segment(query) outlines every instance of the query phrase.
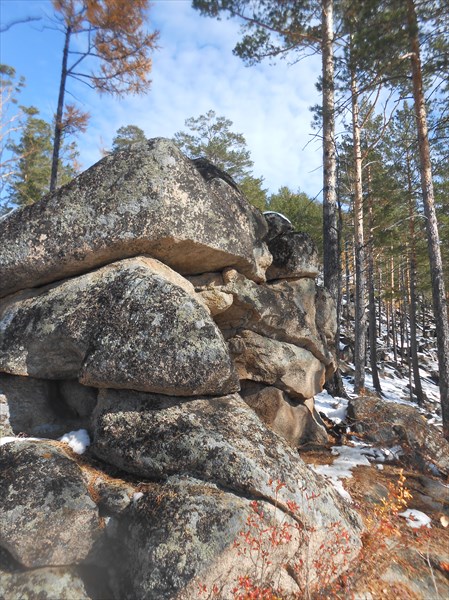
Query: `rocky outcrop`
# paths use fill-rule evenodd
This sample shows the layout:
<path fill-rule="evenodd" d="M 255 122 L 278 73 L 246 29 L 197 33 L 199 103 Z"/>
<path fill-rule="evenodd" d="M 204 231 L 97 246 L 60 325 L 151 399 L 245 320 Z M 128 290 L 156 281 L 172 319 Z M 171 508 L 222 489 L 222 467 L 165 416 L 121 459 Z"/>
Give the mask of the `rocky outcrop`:
<path fill-rule="evenodd" d="M 14 212 L 0 223 L 1 290 L 0 311 L 0 424 L 4 435 L 58 438 L 64 433 L 86 427 L 92 442 L 81 459 L 62 442 L 14 438 L 0 448 L 4 482 L 0 491 L 0 570 L 5 570 L 8 589 L 32 590 L 41 597 L 106 597 L 116 600 L 196 598 L 199 586 L 210 591 L 218 584 L 222 598 L 231 598 L 238 577 L 267 577 L 289 593 L 300 594 L 318 584 L 317 564 L 323 550 L 333 557 L 333 577 L 344 571 L 360 550 L 360 520 L 327 483 L 304 464 L 295 448 L 307 443 L 326 444 L 327 434 L 313 406 L 313 397 L 336 367 L 331 345 L 335 334 L 335 308 L 327 293 L 316 285 L 317 253 L 308 237 L 295 232 L 287 219 L 272 212 L 264 217 L 246 201 L 231 178 L 205 160 L 192 161 L 184 157 L 170 141 L 158 139 L 109 156 L 63 188 L 34 205 Z M 261 537 L 269 531 L 266 565 L 239 544 L 252 539 L 247 527 L 254 526 Z M 327 546 L 337 523 L 347 546 L 339 558 Z M 2 548 L 14 562 L 13 569 L 3 569 Z M 98 570 L 99 586 L 92 591 L 89 574 Z M 60 573 L 60 589 L 54 582 L 55 573 Z"/>
<path fill-rule="evenodd" d="M 321 391 L 325 380 L 325 367 L 309 351 L 291 344 L 275 341 L 252 332 L 244 330 L 229 340 L 229 345 L 240 379 L 266 383 L 287 392 L 290 396 L 304 400 L 312 397 Z"/>
<path fill-rule="evenodd" d="M 0 346 L 0 369 L 8 373 L 51 379 L 77 378 L 85 385 L 98 387 L 129 388 L 152 392 L 172 393 L 180 396 L 200 394 L 222 394 L 238 390 L 238 381 L 222 336 L 203 305 L 197 300 L 192 285 L 159 261 L 143 257 L 113 263 L 98 270 L 62 283 L 15 295 L 0 303 L 0 314 L 5 325 Z"/>
<path fill-rule="evenodd" d="M 237 189 L 219 176 L 219 171 L 211 167 L 212 174 L 209 178 L 207 166 L 196 168 L 195 163 L 184 157 L 172 142 L 162 139 L 154 139 L 106 157 L 66 186 L 35 204 L 13 213 L 2 224 L 0 231 L 0 296 L 74 275 L 122 258 L 146 254 L 158 259 L 182 274 L 200 273 L 234 266 L 251 278 L 261 282 L 272 259 L 263 240 L 267 227 L 263 216 L 247 202 Z"/>
<path fill-rule="evenodd" d="M 90 497 L 80 469 L 64 452 L 49 443 L 22 440 L 0 445 L 0 507 L 0 545 L 8 551 L 23 566 L 30 568 L 52 565 L 69 565 L 80 562 L 87 556 L 99 532 L 100 524 L 97 506 Z"/>
<path fill-rule="evenodd" d="M 413 460 L 423 467 L 429 463 L 434 465 L 444 475 L 449 476 L 449 444 L 441 435 L 437 428 L 427 422 L 423 416 L 412 406 L 385 401 L 377 398 L 360 397 L 351 400 L 348 406 L 348 417 L 351 421 L 355 430 L 363 434 L 366 439 L 377 444 L 392 446 L 399 444 L 408 452 L 412 454 Z"/>

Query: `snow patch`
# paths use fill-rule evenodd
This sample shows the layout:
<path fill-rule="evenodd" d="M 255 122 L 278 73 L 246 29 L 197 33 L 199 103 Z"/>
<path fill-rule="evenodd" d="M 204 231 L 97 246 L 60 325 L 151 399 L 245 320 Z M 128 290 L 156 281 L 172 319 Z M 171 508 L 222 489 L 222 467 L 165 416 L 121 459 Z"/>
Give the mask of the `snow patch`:
<path fill-rule="evenodd" d="M 141 492 L 136 492 L 135 494 L 134 492 L 132 499 L 133 503 L 135 503 L 145 495 Z"/>
<path fill-rule="evenodd" d="M 86 429 L 81 429 L 76 431 L 72 431 L 63 435 L 59 440 L 60 441 L 68 444 L 73 451 L 78 454 L 83 454 L 88 446 L 90 445 L 90 438 L 88 433 Z"/>
<path fill-rule="evenodd" d="M 408 509 L 403 512 L 397 514 L 400 516 L 405 518 L 408 525 L 413 528 L 427 527 L 430 528 L 431 518 L 427 515 L 419 510 L 413 509 Z"/>
<path fill-rule="evenodd" d="M 327 418 L 333 421 L 337 424 L 343 423 L 346 419 L 348 403 L 348 400 L 340 397 L 333 397 L 326 391 L 322 391 L 321 393 L 315 396 L 314 401 L 315 408 L 317 411 L 325 414 Z"/>

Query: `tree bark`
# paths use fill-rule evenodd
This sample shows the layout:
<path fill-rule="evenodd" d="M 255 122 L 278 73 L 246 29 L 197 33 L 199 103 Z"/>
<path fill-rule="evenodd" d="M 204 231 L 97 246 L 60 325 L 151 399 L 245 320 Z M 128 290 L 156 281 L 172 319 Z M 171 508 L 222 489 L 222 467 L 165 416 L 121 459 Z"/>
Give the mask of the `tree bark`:
<path fill-rule="evenodd" d="M 442 410 L 443 428 L 443 436 L 449 440 L 449 325 L 446 293 L 444 283 L 444 276 L 440 248 L 440 242 L 435 207 L 427 121 L 424 92 L 423 87 L 417 19 L 414 0 L 407 0 L 408 30 L 411 54 L 412 76 L 414 103 L 416 117 L 420 158 L 421 184 L 423 197 L 432 285 L 432 295 L 437 337 L 437 346 L 439 369 L 439 384 Z"/>
<path fill-rule="evenodd" d="M 394 264 L 394 258 L 392 253 L 390 260 L 390 271 L 391 293 L 391 324 L 392 338 L 392 342 L 394 361 L 397 365 L 398 360 L 397 351 L 397 336 L 396 317 L 395 294 Z M 391 252 L 394 250 L 391 246 Z"/>
<path fill-rule="evenodd" d="M 419 371 L 419 365 L 417 351 L 417 326 L 416 307 L 417 303 L 416 292 L 416 251 L 415 228 L 415 203 L 413 197 L 413 192 L 411 168 L 411 158 L 407 149 L 406 158 L 407 178 L 409 213 L 409 230 L 410 238 L 409 261 L 409 311 L 410 333 L 410 346 L 411 362 L 413 374 L 414 391 L 418 404 L 422 407 L 424 400 L 423 393 Z"/>
<path fill-rule="evenodd" d="M 379 376 L 377 364 L 377 341 L 376 312 L 376 308 L 374 288 L 374 247 L 373 224 L 373 214 L 372 197 L 370 187 L 370 171 L 368 167 L 368 207 L 369 233 L 368 256 L 368 291 L 369 307 L 368 311 L 369 319 L 369 338 L 370 364 L 374 388 L 379 396 L 382 395 L 382 391 Z M 379 324 L 381 321 L 381 314 L 379 311 Z"/>
<path fill-rule="evenodd" d="M 334 52 L 333 48 L 334 38 L 333 0 L 322 0 L 322 82 L 323 86 L 322 97 L 323 139 L 323 260 L 324 284 L 330 293 L 335 302 L 337 311 L 337 322 L 340 322 L 341 295 L 339 249 L 338 214 L 336 186 L 337 161 L 336 157 L 335 130 L 334 81 Z M 339 369 L 326 384 L 326 389 L 333 395 L 347 397 Z M 339 341 L 339 329 L 338 327 L 335 339 L 335 350 L 338 363 Z"/>
<path fill-rule="evenodd" d="M 366 342 L 366 303 L 365 296 L 366 292 L 365 277 L 365 256 L 363 222 L 362 162 L 357 81 L 354 68 L 351 66 L 351 87 L 353 144 L 355 173 L 354 186 L 354 225 L 356 262 L 355 283 L 355 336 L 354 359 L 355 372 L 354 379 L 354 392 L 359 393 L 365 388 Z"/>
<path fill-rule="evenodd" d="M 336 183 L 336 167 L 337 169 L 335 137 L 334 74 L 334 66 L 333 43 L 334 39 L 333 22 L 333 0 L 322 0 L 322 73 L 323 87 L 322 96 L 323 130 L 323 252 L 324 284 L 332 296 L 339 312 L 339 258 Z"/>
<path fill-rule="evenodd" d="M 64 105 L 64 99 L 67 76 L 67 67 L 70 38 L 72 30 L 70 26 L 66 26 L 66 31 L 62 63 L 58 102 L 55 118 L 52 164 L 50 182 L 50 192 L 54 191 L 57 186 L 57 182 L 59 162 L 59 158 L 62 135 L 62 124 Z"/>

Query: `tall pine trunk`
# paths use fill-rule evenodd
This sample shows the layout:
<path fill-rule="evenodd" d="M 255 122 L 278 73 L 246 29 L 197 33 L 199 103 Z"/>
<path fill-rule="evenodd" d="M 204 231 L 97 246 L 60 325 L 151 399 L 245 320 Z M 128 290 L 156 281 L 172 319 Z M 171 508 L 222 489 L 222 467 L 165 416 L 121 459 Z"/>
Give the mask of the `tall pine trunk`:
<path fill-rule="evenodd" d="M 351 67 L 352 126 L 353 134 L 354 167 L 355 171 L 354 188 L 354 224 L 356 264 L 355 277 L 355 334 L 354 363 L 355 367 L 354 388 L 355 393 L 360 393 L 365 387 L 366 341 L 366 302 L 365 297 L 366 293 L 365 274 L 365 255 L 363 223 L 362 161 L 359 116 L 358 91 L 355 70 Z"/>
<path fill-rule="evenodd" d="M 334 67 L 334 29 L 333 0 L 322 0 L 322 107 L 323 129 L 323 260 L 324 284 L 334 300 L 337 312 L 337 322 L 340 322 L 341 295 L 339 249 L 338 213 L 336 186 L 337 176 L 337 164 L 335 138 Z M 338 368 L 332 379 L 327 382 L 326 389 L 333 395 L 346 396 L 340 372 Z M 339 341 L 339 327 L 335 339 L 335 352 L 338 357 Z"/>
<path fill-rule="evenodd" d="M 407 178 L 409 213 L 409 231 L 410 237 L 409 260 L 409 311 L 410 333 L 410 344 L 411 362 L 413 374 L 414 391 L 419 405 L 422 405 L 424 400 L 423 393 L 419 371 L 419 365 L 417 351 L 417 326 L 416 307 L 417 303 L 416 292 L 416 250 L 415 227 L 415 204 L 413 196 L 411 168 L 411 158 L 407 149 L 406 158 Z"/>
<path fill-rule="evenodd" d="M 449 325 L 446 293 L 444 283 L 444 278 L 435 206 L 426 110 L 423 86 L 417 19 L 414 0 L 407 0 L 408 28 L 411 56 L 414 103 L 416 117 L 420 158 L 421 186 L 422 188 L 431 274 L 433 307 L 436 325 L 438 361 L 439 365 L 439 383 L 442 411 L 444 437 L 449 440 Z"/>
<path fill-rule="evenodd" d="M 60 150 L 61 146 L 63 123 L 64 99 L 67 76 L 67 67 L 70 38 L 72 30 L 70 26 L 67 25 L 64 45 L 59 92 L 57 109 L 55 117 L 54 136 L 52 162 L 50 182 L 50 190 L 51 192 L 55 190 L 57 186 L 57 182 Z"/>
<path fill-rule="evenodd" d="M 371 193 L 370 176 L 370 170 L 368 166 L 368 209 L 369 233 L 368 256 L 368 290 L 369 338 L 370 364 L 374 388 L 380 396 L 382 393 L 377 364 L 377 341 L 376 308 L 374 286 L 374 256 L 373 215 L 373 201 Z M 381 313 L 379 309 L 379 324 L 381 321 Z"/>
<path fill-rule="evenodd" d="M 397 365 L 398 360 L 397 349 L 397 337 L 396 316 L 395 293 L 394 263 L 394 259 L 393 254 L 391 254 L 390 261 L 390 272 L 391 294 L 391 320 L 392 342 L 392 347 L 393 351 L 394 361 Z M 391 246 L 391 252 L 393 252 L 393 248 Z"/>

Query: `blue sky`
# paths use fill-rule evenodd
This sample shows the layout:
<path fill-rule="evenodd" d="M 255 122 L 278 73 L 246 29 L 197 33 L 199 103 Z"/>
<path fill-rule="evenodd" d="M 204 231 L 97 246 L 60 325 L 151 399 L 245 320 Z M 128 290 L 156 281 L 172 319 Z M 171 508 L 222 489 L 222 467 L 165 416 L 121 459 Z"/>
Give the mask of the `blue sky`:
<path fill-rule="evenodd" d="M 184 129 L 184 121 L 190 117 L 197 117 L 211 109 L 233 122 L 233 130 L 244 134 L 254 163 L 254 176 L 264 176 L 266 188 L 275 193 L 282 184 L 314 196 L 320 193 L 322 184 L 321 163 L 321 145 L 311 128 L 312 114 L 308 108 L 321 100 L 314 86 L 320 71 L 320 57 L 309 57 L 294 65 L 281 61 L 272 66 L 267 63 L 248 68 L 231 52 L 239 38 L 240 25 L 237 21 L 224 19 L 220 21 L 202 17 L 192 9 L 189 0 L 155 0 L 150 11 L 149 28 L 160 30 L 159 49 L 153 54 L 152 87 L 146 96 L 129 96 L 121 100 L 99 95 L 75 81 L 70 81 L 68 89 L 81 108 L 92 113 L 88 131 L 77 138 L 83 170 L 100 159 L 102 147 L 108 149 L 117 129 L 122 125 L 135 124 L 142 128 L 148 137 L 172 137 L 175 132 Z M 56 105 L 63 39 L 60 32 L 42 27 L 53 14 L 50 0 L 0 0 L 2 25 L 19 18 L 30 16 L 43 16 L 42 21 L 17 25 L 2 34 L 1 47 L 1 62 L 12 66 L 26 78 L 26 87 L 21 96 L 20 103 L 36 106 L 44 119 L 51 120 Z"/>

